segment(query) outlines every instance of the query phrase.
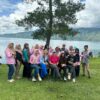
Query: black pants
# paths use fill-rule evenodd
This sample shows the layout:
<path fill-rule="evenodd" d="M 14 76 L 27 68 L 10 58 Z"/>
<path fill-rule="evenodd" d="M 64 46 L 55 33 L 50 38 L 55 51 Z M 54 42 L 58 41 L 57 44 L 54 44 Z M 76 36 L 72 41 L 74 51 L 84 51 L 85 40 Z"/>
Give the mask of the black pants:
<path fill-rule="evenodd" d="M 29 63 L 28 62 L 24 62 L 23 65 L 24 65 L 23 72 L 23 77 L 30 78 L 31 78 L 31 74 L 32 70 Z"/>
<path fill-rule="evenodd" d="M 76 77 L 75 67 L 71 65 L 68 65 L 67 70 L 68 68 L 68 73 L 71 73 L 71 77 L 74 78 Z"/>
<path fill-rule="evenodd" d="M 75 67 L 76 77 L 78 77 L 80 73 L 80 66 L 79 65 Z"/>
<path fill-rule="evenodd" d="M 64 67 L 60 67 L 59 70 L 60 74 L 62 70 L 63 72 L 63 76 L 65 77 L 67 75 L 66 68 L 67 70 L 66 66 Z"/>

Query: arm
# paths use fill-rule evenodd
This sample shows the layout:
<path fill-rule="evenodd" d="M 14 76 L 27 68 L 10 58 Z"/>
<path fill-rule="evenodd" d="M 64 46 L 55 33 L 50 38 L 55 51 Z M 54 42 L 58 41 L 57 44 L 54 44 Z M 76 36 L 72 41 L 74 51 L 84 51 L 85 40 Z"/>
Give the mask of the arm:
<path fill-rule="evenodd" d="M 13 55 L 7 48 L 5 52 L 7 57 L 9 57 L 9 58 L 13 56 Z"/>
<path fill-rule="evenodd" d="M 23 54 L 25 61 L 29 62 L 28 61 L 29 59 L 28 56 L 27 51 L 25 50 L 24 49 Z"/>

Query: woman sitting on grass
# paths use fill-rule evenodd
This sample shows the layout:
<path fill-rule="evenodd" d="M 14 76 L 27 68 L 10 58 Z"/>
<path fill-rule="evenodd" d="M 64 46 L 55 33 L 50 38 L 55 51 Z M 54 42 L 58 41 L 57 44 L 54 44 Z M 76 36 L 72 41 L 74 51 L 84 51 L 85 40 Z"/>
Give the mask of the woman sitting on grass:
<path fill-rule="evenodd" d="M 7 64 L 9 68 L 8 73 L 8 82 L 14 82 L 13 76 L 14 72 L 15 62 L 15 57 L 16 53 L 15 55 L 14 44 L 13 43 L 9 43 L 7 48 L 6 49 L 5 53 L 6 57 Z"/>
<path fill-rule="evenodd" d="M 40 66 L 39 67 L 40 61 L 39 63 L 40 57 L 38 48 L 37 51 L 35 48 L 34 52 L 30 57 L 30 65 L 33 70 L 34 68 L 34 74 L 32 76 L 32 81 L 36 81 L 36 77 L 39 81 L 43 81 L 42 80 L 39 74 L 39 70 Z"/>

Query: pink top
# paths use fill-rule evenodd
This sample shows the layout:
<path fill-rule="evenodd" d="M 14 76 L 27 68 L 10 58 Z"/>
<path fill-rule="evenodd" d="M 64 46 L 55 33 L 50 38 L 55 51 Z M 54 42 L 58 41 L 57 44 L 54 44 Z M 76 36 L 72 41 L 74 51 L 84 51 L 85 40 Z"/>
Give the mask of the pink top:
<path fill-rule="evenodd" d="M 40 62 L 40 55 L 36 56 L 34 54 L 30 56 L 30 63 L 33 64 L 39 64 Z"/>
<path fill-rule="evenodd" d="M 13 53 L 8 47 L 5 52 L 6 58 L 7 65 L 8 64 L 15 64 L 15 59 L 13 55 Z"/>
<path fill-rule="evenodd" d="M 59 61 L 59 57 L 56 55 L 52 55 L 49 57 L 49 61 L 54 64 L 57 64 Z"/>

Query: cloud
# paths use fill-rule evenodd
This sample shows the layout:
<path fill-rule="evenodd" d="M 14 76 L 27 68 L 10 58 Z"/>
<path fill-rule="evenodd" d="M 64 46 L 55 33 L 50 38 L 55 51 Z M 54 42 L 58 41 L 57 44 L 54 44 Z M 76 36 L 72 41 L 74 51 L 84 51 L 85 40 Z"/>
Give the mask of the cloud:
<path fill-rule="evenodd" d="M 100 9 L 99 11 L 100 7 L 99 9 L 100 1 L 100 0 L 86 0 L 85 5 L 86 3 L 85 9 L 77 14 L 78 22 L 75 26 L 76 27 L 100 27 Z"/>
<path fill-rule="evenodd" d="M 31 3 L 29 4 L 25 3 L 21 3 L 21 2 L 17 4 L 13 4 L 11 3 L 7 0 L 3 0 L 3 2 L 1 2 L 1 0 L 0 1 L 0 7 L 1 5 L 0 12 L 2 12 L 6 9 L 12 9 L 12 13 L 10 13 L 8 17 L 6 14 L 1 16 L 0 17 L 0 34 L 11 33 L 15 33 L 24 31 L 24 28 L 23 27 L 19 27 L 15 24 L 15 20 L 24 18 L 24 16 L 28 13 L 26 12 L 31 12 L 37 7 L 37 3 Z M 74 27 L 100 27 L 100 12 L 99 8 L 100 0 L 87 0 L 84 2 L 82 2 L 86 4 L 86 8 L 82 11 L 78 13 L 77 12 L 78 23 L 73 26 Z M 77 1 L 79 0 L 74 0 Z M 2 5 L 4 6 L 1 6 Z"/>
<path fill-rule="evenodd" d="M 1 16 L 0 19 L 0 34 L 13 33 L 15 33 L 25 31 L 23 27 L 18 27 L 15 22 L 17 20 L 24 18 L 24 16 L 28 13 L 26 12 L 31 12 L 37 7 L 37 3 L 33 3 L 29 4 L 25 3 L 20 3 L 16 5 L 16 10 L 8 16 Z"/>

